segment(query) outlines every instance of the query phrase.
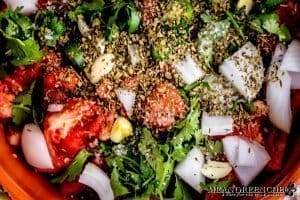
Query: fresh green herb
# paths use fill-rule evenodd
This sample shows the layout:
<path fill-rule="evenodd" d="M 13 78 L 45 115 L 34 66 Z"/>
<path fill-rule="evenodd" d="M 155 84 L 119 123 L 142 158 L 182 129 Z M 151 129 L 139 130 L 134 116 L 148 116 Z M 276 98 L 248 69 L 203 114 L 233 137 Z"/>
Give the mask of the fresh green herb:
<path fill-rule="evenodd" d="M 82 68 L 84 68 L 85 62 L 84 58 L 83 53 L 80 49 L 76 42 L 71 42 L 73 43 L 68 44 L 66 48 L 66 53 L 69 59 L 75 64 L 79 67 Z"/>
<path fill-rule="evenodd" d="M 238 22 L 235 18 L 233 14 L 231 12 L 227 11 L 226 10 L 226 14 L 228 18 L 228 19 L 232 24 L 233 26 L 239 34 L 243 40 L 246 40 L 247 39 L 245 35 L 243 30 L 244 28 L 244 26 L 239 23 Z"/>
<path fill-rule="evenodd" d="M 147 161 L 154 171 L 156 175 L 155 176 L 156 184 L 154 188 L 154 194 L 159 196 L 162 198 L 163 194 L 166 190 L 169 184 L 169 182 L 173 173 L 174 167 L 174 160 L 169 156 L 171 155 L 165 155 L 164 157 L 163 150 L 163 146 L 160 145 L 152 136 L 151 132 L 148 130 L 144 128 L 143 131 L 143 137 L 138 145 L 139 150 L 142 155 L 145 156 L 146 161 Z M 167 157 L 166 162 L 165 160 L 165 156 Z"/>
<path fill-rule="evenodd" d="M 202 139 L 202 134 L 200 130 L 200 122 L 199 118 L 201 113 L 200 112 L 200 105 L 199 98 L 194 96 L 191 100 L 191 106 L 190 111 L 186 119 L 184 127 L 175 135 L 171 141 L 172 147 L 173 145 L 174 150 L 172 154 L 173 158 L 177 161 L 179 161 L 183 160 L 186 155 L 191 148 L 191 145 L 199 144 L 201 139 Z M 195 139 L 195 143 L 190 143 L 188 148 L 185 143 L 192 141 L 190 140 L 194 138 Z"/>
<path fill-rule="evenodd" d="M 32 95 L 35 84 L 35 82 L 33 82 L 29 90 L 25 92 L 23 92 L 19 95 L 16 98 L 14 103 L 12 107 L 12 121 L 13 121 L 15 125 L 19 126 L 23 124 L 29 120 L 32 116 Z"/>
<path fill-rule="evenodd" d="M 199 81 L 195 82 L 185 86 L 184 89 L 185 92 L 188 92 L 201 85 L 202 85 L 208 89 L 209 90 L 211 90 L 211 88 L 208 82 L 204 81 Z"/>
<path fill-rule="evenodd" d="M 242 103 L 244 109 L 251 114 L 252 113 L 256 110 L 255 109 L 254 102 L 252 101 L 250 102 L 246 102 Z"/>
<path fill-rule="evenodd" d="M 107 25 L 107 32 L 106 36 L 107 40 L 111 41 L 113 39 L 115 34 L 120 30 L 125 30 L 129 33 L 133 33 L 137 31 L 139 27 L 140 23 L 140 19 L 137 8 L 136 8 L 134 4 L 130 2 L 126 2 L 123 0 L 117 0 L 114 4 L 113 8 L 112 13 L 114 13 L 113 15 L 109 17 Z"/>
<path fill-rule="evenodd" d="M 20 39 L 10 37 L 6 35 L 4 35 L 7 41 L 6 46 L 8 50 L 6 53 L 9 57 L 10 59 L 10 63 L 14 65 L 15 66 L 27 65 L 36 63 L 42 60 L 43 56 L 43 53 L 39 50 L 39 46 L 36 41 L 32 39 L 28 39 L 24 41 L 18 40 Z"/>
<path fill-rule="evenodd" d="M 100 13 L 103 9 L 105 4 L 105 1 L 103 0 L 92 0 L 90 1 L 84 0 L 82 4 L 76 7 L 74 11 L 70 11 L 68 14 L 68 17 L 73 21 L 75 21 L 77 16 L 81 14 L 84 15 L 92 15 L 96 13 Z"/>
<path fill-rule="evenodd" d="M 161 61 L 168 59 L 170 54 L 170 50 L 167 48 L 160 47 L 156 46 L 152 46 L 151 51 L 151 55 L 154 60 Z"/>
<path fill-rule="evenodd" d="M 223 152 L 223 149 L 222 142 L 218 140 L 212 141 L 214 140 L 206 140 L 205 146 L 209 153 L 214 154 L 218 154 Z"/>
<path fill-rule="evenodd" d="M 200 183 L 200 187 L 204 190 L 209 192 L 218 191 L 225 191 L 225 189 L 229 187 L 231 185 L 232 181 L 230 180 L 223 180 L 225 181 L 220 181 L 208 183 L 206 184 L 202 182 Z"/>
<path fill-rule="evenodd" d="M 205 23 L 207 24 L 213 21 L 212 16 L 210 14 L 206 13 L 201 13 L 200 16 L 201 20 Z"/>
<path fill-rule="evenodd" d="M 188 191 L 185 185 L 181 182 L 177 176 L 176 175 L 176 180 L 174 193 L 173 195 L 175 200 L 188 200 L 192 199 L 189 192 Z"/>
<path fill-rule="evenodd" d="M 266 0 L 265 4 L 269 7 L 275 7 L 285 2 L 285 0 Z"/>
<path fill-rule="evenodd" d="M 115 196 L 116 197 L 125 195 L 129 193 L 129 190 L 122 184 L 120 180 L 120 176 L 119 172 L 117 168 L 114 168 L 111 174 L 111 185 L 113 192 Z"/>
<path fill-rule="evenodd" d="M 63 36 L 66 31 L 66 28 L 64 22 L 52 11 L 39 11 L 36 16 L 36 20 L 35 20 L 38 26 L 38 34 L 40 39 L 41 37 L 41 43 L 45 44 L 46 46 L 55 47 L 59 39 Z"/>
<path fill-rule="evenodd" d="M 277 35 L 280 41 L 285 42 L 287 42 L 291 40 L 291 35 L 285 24 L 280 24 L 280 20 L 278 14 L 274 12 L 270 12 L 272 13 L 263 14 L 254 19 L 250 24 L 250 26 L 252 29 L 257 31 L 261 33 L 264 33 L 265 31 L 269 33 Z"/>
<path fill-rule="evenodd" d="M 3 32 L 9 36 L 18 38 L 22 40 L 31 37 L 31 36 L 33 29 L 33 25 L 29 17 L 20 14 L 21 8 L 18 8 L 13 11 L 11 8 L 9 8 L 5 10 L 5 12 L 0 13 L 0 27 Z"/>
<path fill-rule="evenodd" d="M 33 33 L 32 23 L 29 18 L 20 14 L 20 9 L 17 9 L 14 11 L 9 8 L 4 12 L 0 14 L 0 33 L 5 40 L 6 48 L 7 51 L 5 53 L 9 58 L 9 62 L 15 66 L 26 65 L 32 64 L 38 62 L 42 60 L 43 54 L 40 50 L 38 43 L 31 37 Z"/>
<path fill-rule="evenodd" d="M 51 180 L 52 183 L 60 183 L 66 180 L 70 182 L 71 181 L 75 180 L 76 178 L 81 172 L 83 168 L 86 161 L 92 154 L 87 151 L 86 149 L 82 149 L 76 156 L 65 172 L 59 176 Z"/>
<path fill-rule="evenodd" d="M 202 135 L 200 131 L 200 123 L 199 119 L 200 115 L 200 107 L 199 98 L 193 97 L 191 100 L 191 108 L 186 120 L 183 121 L 181 126 L 182 128 L 171 140 L 163 145 L 158 143 L 153 137 L 150 131 L 146 129 L 143 129 L 143 134 L 139 144 L 138 145 L 139 150 L 154 171 L 155 173 L 155 178 L 154 191 L 150 191 L 150 194 L 158 195 L 161 199 L 162 198 L 168 187 L 174 171 L 175 161 L 179 161 L 183 160 L 186 155 L 193 145 L 199 143 L 202 138 Z"/>

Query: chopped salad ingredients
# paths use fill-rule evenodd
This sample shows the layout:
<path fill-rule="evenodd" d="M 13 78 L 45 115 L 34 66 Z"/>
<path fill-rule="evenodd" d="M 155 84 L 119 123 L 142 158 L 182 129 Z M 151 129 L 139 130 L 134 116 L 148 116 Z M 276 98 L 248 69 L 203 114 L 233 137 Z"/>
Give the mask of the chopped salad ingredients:
<path fill-rule="evenodd" d="M 260 178 L 277 173 L 285 163 L 284 157 L 299 108 L 297 102 L 300 84 L 300 25 L 300 3 L 293 0 L 264 0 L 260 1 L 246 0 L 231 1 L 165 0 L 85 0 L 63 1 L 49 0 L 37 1 L 5 0 L 0 12 L 0 68 L 0 125 L 6 130 L 9 143 L 17 149 L 16 155 L 60 191 L 62 196 L 74 199 L 100 199 L 104 200 L 121 199 L 171 199 L 180 200 L 222 198 L 220 194 L 212 193 L 217 189 L 224 193 L 228 187 L 256 185 L 261 184 Z"/>

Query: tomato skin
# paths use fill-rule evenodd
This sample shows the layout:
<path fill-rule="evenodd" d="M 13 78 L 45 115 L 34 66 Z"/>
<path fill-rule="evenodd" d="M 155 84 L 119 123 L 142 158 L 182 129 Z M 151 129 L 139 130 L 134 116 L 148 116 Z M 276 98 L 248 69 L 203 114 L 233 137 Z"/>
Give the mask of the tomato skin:
<path fill-rule="evenodd" d="M 0 90 L 2 90 L 2 92 L 7 92 L 16 95 L 20 92 L 29 88 L 31 82 L 37 78 L 41 73 L 41 63 L 37 63 L 29 66 L 21 66 L 15 69 L 15 70 L 12 74 L 8 75 L 2 80 L 0 80 Z"/>
<path fill-rule="evenodd" d="M 0 111 L 1 109 L 0 116 L 0 120 L 3 119 L 7 119 L 11 117 L 12 115 L 12 105 L 15 98 L 15 96 L 13 95 L 2 92 L 0 92 Z"/>
<path fill-rule="evenodd" d="M 296 90 L 292 90 L 291 95 L 291 107 L 293 115 L 295 116 L 300 113 L 300 89 Z"/>
<path fill-rule="evenodd" d="M 110 131 L 114 118 L 113 118 L 112 122 L 108 120 L 107 116 L 114 115 L 114 111 L 106 112 L 102 107 L 97 105 L 93 102 L 89 100 L 79 99 L 72 99 L 67 102 L 64 106 L 63 110 L 59 112 L 51 113 L 47 113 L 46 117 L 44 121 L 44 132 L 49 151 L 53 162 L 56 168 L 62 168 L 68 166 L 75 156 L 81 149 L 86 147 L 88 143 L 92 141 L 96 138 L 101 138 L 104 132 L 108 130 Z M 109 136 L 105 138 L 105 139 L 109 139 Z"/>
<path fill-rule="evenodd" d="M 289 135 L 286 133 L 272 126 L 272 127 L 269 128 L 269 132 L 265 134 L 264 135 L 264 143 L 265 147 L 271 158 L 271 159 L 267 166 L 267 169 L 272 170 L 279 170 L 281 169 L 283 164 L 283 160 L 285 153 L 288 141 L 288 139 Z"/>
<path fill-rule="evenodd" d="M 59 185 L 59 189 L 60 191 L 64 196 L 68 196 L 77 194 L 84 190 L 86 187 L 86 186 L 82 184 L 77 181 L 67 182 L 69 181 L 65 181 L 63 182 Z"/>
<path fill-rule="evenodd" d="M 54 52 L 54 51 L 50 51 L 44 58 L 43 63 L 43 95 L 45 100 L 44 105 L 46 108 L 47 104 L 56 103 L 65 103 L 68 99 L 68 93 L 75 89 L 75 88 L 81 84 L 79 77 L 73 68 L 69 67 L 61 67 L 62 62 L 62 58 L 61 58 L 60 54 Z"/>
<path fill-rule="evenodd" d="M 223 198 L 222 194 L 216 193 L 206 193 L 205 196 L 204 200 L 222 200 Z"/>

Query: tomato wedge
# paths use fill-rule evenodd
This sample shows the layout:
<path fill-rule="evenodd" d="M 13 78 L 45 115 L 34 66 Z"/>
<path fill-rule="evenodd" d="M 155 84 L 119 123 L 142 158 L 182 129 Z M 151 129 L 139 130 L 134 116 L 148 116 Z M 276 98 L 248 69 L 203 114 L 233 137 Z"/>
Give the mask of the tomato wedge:
<path fill-rule="evenodd" d="M 104 140 L 109 139 L 109 135 L 106 134 L 110 132 L 114 119 L 114 113 L 105 111 L 102 107 L 89 100 L 79 99 L 72 99 L 65 104 L 63 109 L 58 112 L 48 113 L 44 121 L 44 132 L 46 140 L 53 163 L 56 168 L 60 168 L 67 167 L 79 151 L 87 146 L 89 142 L 93 141 L 96 137 Z"/>

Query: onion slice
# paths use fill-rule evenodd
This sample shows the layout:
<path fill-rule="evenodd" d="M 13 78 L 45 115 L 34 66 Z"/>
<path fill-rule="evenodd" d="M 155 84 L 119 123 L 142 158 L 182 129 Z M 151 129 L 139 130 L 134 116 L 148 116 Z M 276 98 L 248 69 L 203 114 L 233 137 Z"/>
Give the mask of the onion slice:
<path fill-rule="evenodd" d="M 256 47 L 250 42 L 248 42 L 230 57 L 224 60 L 224 62 L 220 65 L 219 70 L 222 75 L 224 75 L 227 80 L 231 81 L 233 85 L 246 99 L 251 100 L 256 96 L 260 89 L 264 80 L 264 69 L 262 61 L 262 57 L 260 56 L 258 51 Z"/>
<path fill-rule="evenodd" d="M 130 90 L 126 89 L 115 89 L 115 92 L 119 100 L 122 104 L 126 111 L 128 116 L 131 116 L 133 112 L 134 105 L 135 103 L 136 93 Z"/>
<path fill-rule="evenodd" d="M 225 154 L 228 160 L 233 167 L 236 174 L 242 185 L 247 186 L 251 183 L 254 179 L 264 168 L 270 160 L 270 156 L 263 146 L 258 143 L 254 141 L 253 142 L 239 136 L 228 136 L 224 138 L 223 137 L 222 141 Z M 245 148 L 250 148 L 250 153 L 248 149 L 245 152 Z"/>
<path fill-rule="evenodd" d="M 282 63 L 280 67 L 280 70 L 294 72 L 300 72 L 300 41 L 296 39 L 294 39 L 290 44 L 283 58 Z"/>
<path fill-rule="evenodd" d="M 233 120 L 232 116 L 210 116 L 205 112 L 203 112 L 201 121 L 202 127 L 202 131 L 204 135 L 216 136 L 217 135 L 224 135 L 232 132 L 233 130 Z"/>
<path fill-rule="evenodd" d="M 114 200 L 114 195 L 110 184 L 110 180 L 104 171 L 92 163 L 87 163 L 82 173 L 79 178 L 79 182 L 88 186 L 94 190 L 95 190 L 101 200 Z"/>
<path fill-rule="evenodd" d="M 54 169 L 54 168 L 49 152 L 44 135 L 38 125 L 34 124 L 28 124 L 24 126 L 21 138 L 21 144 L 24 155 L 27 162 L 34 167 L 38 169 Z"/>
<path fill-rule="evenodd" d="M 49 104 L 47 108 L 47 111 L 52 112 L 58 112 L 62 110 L 64 106 L 63 104 Z"/>
<path fill-rule="evenodd" d="M 188 184 L 198 192 L 200 193 L 202 192 L 202 188 L 200 186 L 200 182 L 205 182 L 205 178 L 203 174 L 201 172 L 204 162 L 204 156 L 198 147 L 194 147 L 187 155 L 185 159 L 177 165 L 175 169 L 175 173 Z"/>
<path fill-rule="evenodd" d="M 14 10 L 18 7 L 23 7 L 20 12 L 25 15 L 29 15 L 34 13 L 38 10 L 37 5 L 38 0 L 4 0 L 4 1 L 8 7 L 10 7 Z"/>
<path fill-rule="evenodd" d="M 184 59 L 177 63 L 173 64 L 174 67 L 186 84 L 190 84 L 197 81 L 198 80 L 205 75 L 204 71 L 199 67 L 195 61 L 191 56 L 192 55 L 187 55 Z"/>
<path fill-rule="evenodd" d="M 281 44 L 278 44 L 275 51 L 271 64 L 268 71 L 268 79 L 266 91 L 266 97 L 267 103 L 269 107 L 269 118 L 272 123 L 278 128 L 284 132 L 289 133 L 291 128 L 292 120 L 291 104 L 290 103 L 291 78 L 288 72 L 278 69 L 281 63 L 281 60 L 285 52 L 285 46 Z"/>

